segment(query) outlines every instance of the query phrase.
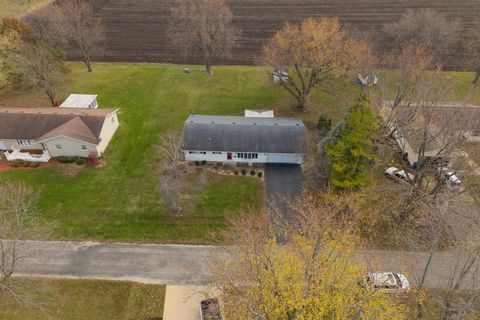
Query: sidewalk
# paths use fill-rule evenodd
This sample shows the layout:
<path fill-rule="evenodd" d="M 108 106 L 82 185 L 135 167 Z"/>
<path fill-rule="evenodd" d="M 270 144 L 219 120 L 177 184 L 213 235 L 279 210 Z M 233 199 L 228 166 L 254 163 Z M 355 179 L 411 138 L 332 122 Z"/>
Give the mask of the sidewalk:
<path fill-rule="evenodd" d="M 209 294 L 205 294 L 207 288 L 200 286 L 188 286 L 170 285 L 166 287 L 165 305 L 164 308 L 163 320 L 200 320 L 200 302 L 208 297 L 213 295 Z"/>

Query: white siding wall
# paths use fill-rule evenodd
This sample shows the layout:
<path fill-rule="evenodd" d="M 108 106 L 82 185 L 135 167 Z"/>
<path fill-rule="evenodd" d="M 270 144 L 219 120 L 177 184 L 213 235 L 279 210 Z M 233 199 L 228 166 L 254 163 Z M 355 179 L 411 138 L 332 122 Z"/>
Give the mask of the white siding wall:
<path fill-rule="evenodd" d="M 105 121 L 101 130 L 100 137 L 100 141 L 97 147 L 96 151 L 99 156 L 103 154 L 112 138 L 117 130 L 119 126 L 119 122 L 118 120 L 117 113 L 114 113 L 107 117 L 106 117 Z"/>
<path fill-rule="evenodd" d="M 66 137 L 58 137 L 47 141 L 44 144 L 52 157 L 65 156 L 70 156 L 87 157 L 92 152 L 96 154 L 96 145 L 84 142 Z M 56 144 L 61 145 L 62 149 L 57 149 Z M 82 150 L 82 145 L 86 146 L 87 150 Z"/>
<path fill-rule="evenodd" d="M 36 143 L 31 145 L 32 146 L 27 146 L 21 145 L 17 143 L 17 140 L 9 139 L 0 139 L 0 142 L 3 142 L 7 150 L 12 150 L 12 146 L 13 146 L 19 149 L 32 150 L 42 150 L 43 148 L 41 144 Z M 0 146 L 2 146 L 2 143 L 0 143 Z"/>
<path fill-rule="evenodd" d="M 203 151 L 206 153 L 204 154 L 198 151 L 184 151 L 185 159 L 187 161 L 198 161 L 219 162 L 224 162 L 251 163 L 271 163 L 275 162 L 284 163 L 292 163 L 303 164 L 303 155 L 293 154 L 279 154 L 257 153 L 259 158 L 253 159 L 246 159 L 237 157 L 237 152 L 231 152 L 232 156 L 231 160 L 226 159 L 229 152 L 222 152 L 219 154 L 209 151 Z"/>

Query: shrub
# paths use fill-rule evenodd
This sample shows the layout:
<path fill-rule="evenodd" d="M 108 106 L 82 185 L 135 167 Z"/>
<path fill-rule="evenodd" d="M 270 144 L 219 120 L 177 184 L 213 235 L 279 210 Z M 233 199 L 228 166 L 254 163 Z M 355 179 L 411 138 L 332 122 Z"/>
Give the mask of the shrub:
<path fill-rule="evenodd" d="M 246 175 L 247 171 L 246 169 L 242 169 L 241 171 L 242 175 Z"/>
<path fill-rule="evenodd" d="M 195 165 L 198 166 L 200 165 L 200 162 L 199 161 L 195 161 Z"/>
<path fill-rule="evenodd" d="M 202 160 L 201 164 L 204 165 L 208 162 L 206 160 Z"/>
<path fill-rule="evenodd" d="M 35 168 L 39 167 L 40 163 L 38 162 L 31 162 L 29 163 L 30 167 Z"/>
<path fill-rule="evenodd" d="M 12 162 L 11 166 L 14 167 L 22 167 L 26 166 L 26 165 L 25 161 L 21 160 L 16 160 Z"/>
<path fill-rule="evenodd" d="M 92 152 L 88 155 L 87 160 L 88 165 L 92 166 L 96 166 L 98 163 L 98 159 L 96 154 Z"/>
<path fill-rule="evenodd" d="M 75 162 L 77 165 L 82 165 L 86 164 L 86 159 L 84 158 L 77 158 L 76 157 Z"/>
<path fill-rule="evenodd" d="M 238 169 L 237 171 L 236 169 L 234 172 L 235 175 L 238 175 L 239 173 Z"/>
<path fill-rule="evenodd" d="M 63 163 L 74 163 L 76 159 L 75 157 L 71 157 L 61 156 L 57 158 L 58 162 Z"/>
<path fill-rule="evenodd" d="M 320 132 L 323 135 L 330 131 L 332 126 L 332 120 L 326 116 L 322 115 L 321 115 L 319 119 L 317 124 L 317 128 Z"/>
<path fill-rule="evenodd" d="M 260 179 L 263 175 L 263 172 L 259 171 L 257 174 L 257 175 Z"/>
<path fill-rule="evenodd" d="M 250 172 L 250 173 L 253 177 L 256 173 L 256 170 L 255 169 L 251 169 Z"/>

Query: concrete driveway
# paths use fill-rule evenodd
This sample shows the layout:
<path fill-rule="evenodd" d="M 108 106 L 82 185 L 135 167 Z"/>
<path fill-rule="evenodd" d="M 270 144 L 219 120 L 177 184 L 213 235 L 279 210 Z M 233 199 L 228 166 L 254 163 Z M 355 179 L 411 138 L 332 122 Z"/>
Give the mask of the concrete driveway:
<path fill-rule="evenodd" d="M 301 194 L 303 189 L 303 177 L 301 167 L 300 165 L 292 164 L 265 164 L 265 199 L 267 204 L 267 208 L 275 204 L 285 211 L 285 202 L 293 199 Z"/>

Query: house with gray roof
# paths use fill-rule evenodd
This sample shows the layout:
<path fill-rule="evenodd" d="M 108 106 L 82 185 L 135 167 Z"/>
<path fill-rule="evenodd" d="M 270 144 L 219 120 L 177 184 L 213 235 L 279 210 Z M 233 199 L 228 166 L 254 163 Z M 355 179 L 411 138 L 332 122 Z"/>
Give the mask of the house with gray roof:
<path fill-rule="evenodd" d="M 227 116 L 190 115 L 184 124 L 183 150 L 187 161 L 202 161 L 232 163 L 277 163 L 302 164 L 306 153 L 306 129 L 302 121 L 294 118 L 279 118 Z"/>
<path fill-rule="evenodd" d="M 6 151 L 7 159 L 14 159 L 14 153 L 20 156 L 27 154 L 42 154 L 54 157 L 59 156 L 70 156 L 87 157 L 92 153 L 99 157 L 103 154 L 119 125 L 117 114 L 118 109 L 84 109 L 49 107 L 34 108 L 0 107 L 0 150 Z"/>

